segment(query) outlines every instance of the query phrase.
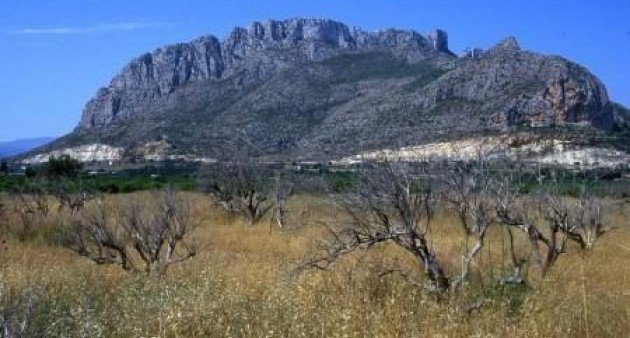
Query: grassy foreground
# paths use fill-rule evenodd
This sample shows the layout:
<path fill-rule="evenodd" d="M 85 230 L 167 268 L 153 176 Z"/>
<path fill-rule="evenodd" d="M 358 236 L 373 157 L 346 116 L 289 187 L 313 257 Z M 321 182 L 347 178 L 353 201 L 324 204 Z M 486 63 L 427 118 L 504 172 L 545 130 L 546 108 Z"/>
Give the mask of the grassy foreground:
<path fill-rule="evenodd" d="M 192 194 L 195 216 L 205 219 L 194 235 L 200 248 L 197 256 L 183 264 L 173 266 L 163 279 L 130 274 L 113 267 L 96 265 L 53 243 L 54 228 L 62 216 L 54 215 L 22 243 L 7 234 L 0 255 L 0 289 L 3 309 L 28 307 L 32 303 L 31 327 L 47 337 L 443 337 L 624 337 L 630 333 L 630 229 L 624 216 L 624 205 L 617 202 L 611 219 L 616 229 L 602 238 L 592 252 L 584 256 L 570 248 L 547 277 L 527 287 L 489 287 L 500 272 L 496 267 L 508 262 L 503 235 L 497 228 L 491 231 L 488 247 L 475 263 L 483 273 L 474 277 L 470 287 L 463 293 L 438 299 L 396 275 L 379 275 L 373 270 L 382 264 L 413 267 L 411 258 L 395 248 L 384 245 L 366 255 L 357 255 L 341 261 L 332 272 L 314 271 L 295 276 L 293 269 L 316 248 L 318 240 L 325 234 L 319 222 L 335 220 L 341 214 L 328 199 L 305 196 L 296 197 L 290 203 L 289 226 L 284 229 L 271 229 L 265 221 L 253 227 L 246 227 L 211 205 L 206 198 Z M 465 243 L 453 219 L 446 215 L 439 215 L 434 227 L 442 260 L 456 266 Z M 478 311 L 468 313 L 464 307 L 479 297 L 482 289 L 489 303 Z M 136 193 L 134 197 L 143 198 L 142 193 Z M 526 246 L 520 252 L 526 256 Z M 9 223 L 18 221 L 9 217 Z"/>

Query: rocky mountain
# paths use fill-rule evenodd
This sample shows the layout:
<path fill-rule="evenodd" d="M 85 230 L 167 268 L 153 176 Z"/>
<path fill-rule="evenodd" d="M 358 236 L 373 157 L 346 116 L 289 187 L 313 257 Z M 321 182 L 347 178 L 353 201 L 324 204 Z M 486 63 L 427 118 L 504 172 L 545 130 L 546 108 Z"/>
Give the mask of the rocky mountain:
<path fill-rule="evenodd" d="M 240 82 L 253 83 L 267 79 L 283 68 L 294 66 L 301 61 L 320 61 L 347 52 L 363 52 L 380 50 L 395 51 L 399 56 L 420 59 L 441 53 L 449 53 L 446 33 L 438 30 L 425 36 L 412 31 L 389 30 L 375 33 L 367 33 L 357 28 L 351 29 L 343 24 L 329 20 L 294 19 L 286 21 L 271 21 L 264 23 L 254 23 L 247 28 L 235 28 L 223 42 L 212 36 L 205 36 L 191 42 L 167 47 L 145 54 L 134 60 L 115 77 L 109 86 L 100 90 L 85 108 L 79 128 L 86 129 L 107 125 L 112 122 L 130 117 L 142 110 L 147 102 L 167 95 L 187 84 L 210 80 L 221 80 L 241 75 Z"/>
<path fill-rule="evenodd" d="M 332 160 L 367 152 L 496 135 L 527 134 L 532 140 L 554 128 L 600 133 L 612 130 L 616 124 L 615 115 L 603 84 L 584 68 L 561 57 L 544 55 L 522 50 L 515 38 L 508 38 L 489 50 L 457 56 L 449 50 L 447 33 L 439 29 L 424 35 L 415 31 L 391 29 L 369 32 L 331 20 L 311 19 L 293 19 L 284 21 L 255 22 L 246 28 L 236 28 L 223 40 L 208 35 L 190 42 L 163 47 L 134 59 L 87 103 L 78 126 L 72 133 L 37 151 L 40 160 L 54 154 L 100 149 L 103 155 L 87 154 L 85 158 L 108 160 L 107 156 L 130 158 L 227 159 L 237 150 L 265 159 L 302 160 Z"/>

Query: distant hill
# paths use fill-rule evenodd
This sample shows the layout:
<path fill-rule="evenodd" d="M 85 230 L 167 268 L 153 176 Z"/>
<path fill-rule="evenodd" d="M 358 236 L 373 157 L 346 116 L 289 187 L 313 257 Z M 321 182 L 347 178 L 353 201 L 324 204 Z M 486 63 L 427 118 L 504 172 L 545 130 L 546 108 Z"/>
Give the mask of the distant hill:
<path fill-rule="evenodd" d="M 389 29 L 369 32 L 331 20 L 309 19 L 293 19 L 282 21 L 255 22 L 246 28 L 237 27 L 223 40 L 208 35 L 189 42 L 163 47 L 134 59 L 86 104 L 81 120 L 73 132 L 26 155 L 31 162 L 43 161 L 50 155 L 65 153 L 85 161 L 121 159 L 230 159 L 236 150 L 264 160 L 303 160 L 332 161 L 360 154 L 428 145 L 446 154 L 460 141 L 478 142 L 480 137 L 501 137 L 514 146 L 550 138 L 558 140 L 549 147 L 531 145 L 535 151 L 568 150 L 571 137 L 578 137 L 580 146 L 592 145 L 583 141 L 586 135 L 605 135 L 612 132 L 623 118 L 615 119 L 614 109 L 603 84 L 585 68 L 559 56 L 539 54 L 522 49 L 514 38 L 507 38 L 488 50 L 456 55 L 449 50 L 447 32 L 437 30 L 424 34 L 409 30 Z"/>
<path fill-rule="evenodd" d="M 0 157 L 7 157 L 17 155 L 29 151 L 33 149 L 44 145 L 56 139 L 52 137 L 40 137 L 38 138 L 33 138 L 13 140 L 13 141 L 0 142 Z"/>

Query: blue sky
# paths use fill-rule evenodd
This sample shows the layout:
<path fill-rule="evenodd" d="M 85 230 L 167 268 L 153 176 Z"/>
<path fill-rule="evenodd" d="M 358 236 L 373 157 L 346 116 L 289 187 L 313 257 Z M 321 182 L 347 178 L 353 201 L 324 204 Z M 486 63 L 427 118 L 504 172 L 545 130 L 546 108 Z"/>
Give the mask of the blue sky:
<path fill-rule="evenodd" d="M 223 38 L 232 27 L 273 18 L 308 17 L 331 18 L 369 30 L 392 27 L 413 29 L 423 32 L 439 27 L 448 31 L 451 50 L 458 53 L 468 46 L 487 48 L 507 36 L 516 36 L 523 48 L 539 52 L 562 55 L 587 67 L 605 83 L 612 99 L 630 107 L 630 3 L 626 0 L 568 0 L 539 1 L 484 0 L 384 1 L 369 0 L 353 1 L 312 0 L 308 1 L 282 0 L 241 0 L 219 1 L 189 0 L 166 1 L 128 0 L 5 0 L 0 9 L 0 141 L 28 137 L 61 135 L 72 130 L 79 120 L 82 108 L 99 87 L 104 86 L 131 58 L 165 44 L 187 41 L 208 33 Z"/>

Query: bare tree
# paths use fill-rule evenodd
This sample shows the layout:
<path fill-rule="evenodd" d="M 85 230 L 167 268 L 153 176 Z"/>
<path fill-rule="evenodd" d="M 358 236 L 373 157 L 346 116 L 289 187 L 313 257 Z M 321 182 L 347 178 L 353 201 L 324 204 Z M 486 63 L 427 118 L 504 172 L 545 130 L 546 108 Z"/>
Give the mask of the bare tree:
<path fill-rule="evenodd" d="M 452 280 L 455 286 L 464 283 L 469 274 L 471 265 L 474 259 L 483 249 L 487 232 L 494 220 L 494 212 L 492 195 L 495 184 L 495 176 L 491 171 L 487 162 L 483 157 L 479 156 L 477 162 L 467 163 L 458 163 L 444 170 L 439 180 L 441 184 L 441 198 L 446 202 L 450 209 L 454 211 L 458 217 L 460 226 L 463 230 L 467 245 L 466 251 L 463 255 L 460 275 Z M 472 237 L 474 242 L 468 250 L 468 240 Z"/>
<path fill-rule="evenodd" d="M 88 210 L 79 219 L 66 238 L 66 246 L 81 255 L 90 259 L 99 264 L 115 264 L 129 271 L 140 271 L 150 274 L 163 275 L 170 266 L 196 256 L 196 247 L 188 241 L 186 237 L 199 224 L 191 216 L 189 203 L 181 198 L 172 188 L 168 187 L 163 191 L 160 201 L 151 200 L 144 203 L 126 201 L 124 204 L 120 205 L 118 214 L 111 216 L 103 201 L 98 201 L 93 211 Z"/>
<path fill-rule="evenodd" d="M 24 187 L 18 188 L 12 194 L 17 197 L 18 204 L 16 206 L 17 212 L 21 214 L 26 214 L 33 215 L 38 214 L 44 217 L 47 217 L 50 211 L 50 202 L 45 183 L 41 181 L 27 183 Z"/>
<path fill-rule="evenodd" d="M 340 229 L 334 229 L 330 225 L 331 239 L 325 246 L 322 255 L 306 262 L 303 268 L 313 267 L 320 269 L 326 269 L 341 257 L 357 250 L 367 250 L 379 243 L 392 242 L 414 256 L 420 269 L 429 280 L 427 288 L 434 291 L 441 292 L 451 289 L 451 281 L 439 262 L 431 240 L 431 229 L 436 198 L 429 180 L 424 181 L 415 175 L 408 164 L 385 162 L 365 170 L 354 193 L 347 196 L 342 202 L 349 219 L 341 225 Z"/>
<path fill-rule="evenodd" d="M 134 269 L 128 253 L 128 249 L 129 235 L 121 227 L 117 220 L 110 215 L 114 212 L 106 205 L 104 199 L 99 199 L 85 210 L 80 217 L 74 223 L 66 235 L 64 243 L 67 247 L 82 256 L 86 257 L 99 264 L 110 264 L 117 265 L 128 271 Z"/>
<path fill-rule="evenodd" d="M 19 230 L 19 237 L 23 237 L 30 233 L 37 222 L 47 218 L 49 214 L 51 202 L 46 182 L 43 180 L 32 180 L 11 192 L 12 199 L 14 203 L 13 211 L 19 216 L 21 223 L 21 227 Z"/>
<path fill-rule="evenodd" d="M 213 200 L 229 212 L 239 216 L 246 220 L 247 224 L 251 226 L 259 221 L 276 206 L 283 204 L 285 199 L 291 195 L 280 191 L 275 195 L 274 186 L 270 180 L 271 174 L 267 169 L 260 165 L 242 160 L 238 160 L 231 163 L 221 163 L 202 175 L 201 180 L 202 189 L 212 196 Z"/>
<path fill-rule="evenodd" d="M 368 249 L 381 242 L 393 242 L 417 258 L 420 269 L 430 281 L 428 289 L 439 292 L 462 289 L 471 273 L 472 263 L 484 247 L 488 230 L 497 223 L 495 201 L 497 182 L 497 172 L 491 169 L 482 153 L 476 161 L 436 167 L 428 162 L 422 165 L 385 161 L 365 169 L 354 193 L 343 199 L 342 203 L 351 221 L 341 225 L 341 231 L 328 226 L 332 238 L 324 245 L 323 255 L 307 261 L 306 266 L 324 269 L 344 255 L 359 249 Z M 466 243 L 458 273 L 448 274 L 438 259 L 440 248 L 435 246 L 431 229 L 434 209 L 439 205 L 447 210 L 452 210 L 457 217 Z M 412 274 L 398 269 L 388 269 L 385 273 L 398 273 L 409 279 Z M 519 283 L 521 279 L 512 279 L 512 283 Z M 422 285 L 417 281 L 411 280 L 415 285 Z M 467 243 L 472 238 L 473 244 Z"/>
<path fill-rule="evenodd" d="M 545 241 L 544 236 L 533 223 L 527 204 L 523 199 L 522 180 L 523 174 L 518 167 L 517 170 L 506 174 L 502 179 L 498 181 L 494 191 L 495 205 L 497 220 L 507 231 L 509 242 L 509 247 L 513 268 L 513 274 L 502 278 L 506 281 L 523 281 L 523 267 L 528 260 L 517 256 L 515 246 L 515 237 L 512 229 L 522 231 L 526 236 L 531 248 L 531 257 L 539 268 L 542 266 L 542 261 L 539 248 L 539 241 Z"/>
<path fill-rule="evenodd" d="M 196 255 L 196 250 L 194 246 L 186 242 L 184 237 L 196 227 L 197 223 L 193 221 L 191 217 L 189 204 L 181 202 L 172 187 L 167 187 L 163 192 L 160 210 L 152 210 L 153 208 L 131 203 L 128 208 L 122 210 L 122 225 L 130 239 L 130 243 L 134 251 L 144 264 L 144 272 L 149 273 L 164 274 L 170 265 L 184 261 Z"/>
<path fill-rule="evenodd" d="M 583 190 L 578 200 L 574 202 L 574 217 L 568 222 L 563 225 L 563 232 L 572 240 L 580 244 L 583 249 L 587 251 L 591 250 L 598 239 L 608 232 L 613 229 L 606 218 L 607 212 L 605 205 L 601 198 L 586 190 Z"/>
<path fill-rule="evenodd" d="M 601 199 L 590 193 L 586 185 L 582 186 L 580 195 L 576 198 L 563 195 L 558 188 L 558 184 L 555 179 L 550 182 L 544 181 L 544 177 L 538 175 L 537 179 L 541 185 L 536 193 L 525 196 L 520 196 L 518 185 L 508 178 L 503 183 L 497 194 L 497 214 L 502 224 L 506 226 L 518 229 L 525 233 L 530 243 L 531 257 L 543 277 L 553 266 L 561 254 L 565 253 L 567 240 L 575 242 L 585 251 L 591 250 L 596 240 L 611 229 L 606 223 L 604 206 Z"/>
<path fill-rule="evenodd" d="M 567 248 L 567 241 L 577 242 L 583 250 L 590 250 L 595 242 L 611 228 L 606 225 L 603 202 L 584 188 L 578 199 L 562 195 L 559 181 L 547 177 L 533 177 L 541 183 L 536 193 L 524 193 L 523 179 L 531 174 L 510 163 L 494 163 L 505 167 L 492 169 L 487 161 L 480 159 L 476 162 L 464 163 L 435 169 L 426 164 L 420 167 L 414 164 L 384 161 L 364 168 L 353 193 L 342 196 L 340 205 L 345 209 L 347 218 L 335 223 L 324 224 L 330 234 L 321 247 L 321 252 L 310 257 L 299 267 L 298 271 L 310 268 L 327 269 L 344 256 L 363 250 L 368 250 L 381 243 L 391 243 L 409 253 L 416 259 L 418 272 L 423 273 L 429 284 L 413 278 L 413 273 L 397 268 L 385 270 L 381 273 L 398 273 L 411 283 L 439 293 L 461 290 L 474 269 L 473 261 L 484 248 L 489 229 L 497 227 L 506 231 L 513 268 L 512 272 L 495 280 L 496 284 L 525 284 L 524 267 L 527 262 L 532 262 L 544 277 Z M 440 202 L 456 215 L 466 240 L 460 268 L 449 274 L 444 264 L 439 260 L 441 247 L 437 246 L 431 230 L 434 211 Z M 517 232 L 524 233 L 531 257 L 520 257 L 516 249 Z M 467 308 L 469 312 L 482 306 L 488 301 L 483 294 Z M 467 243 L 472 237 L 473 243 Z"/>
<path fill-rule="evenodd" d="M 270 220 L 270 226 L 275 220 L 275 222 L 279 228 L 283 228 L 286 223 L 286 216 L 287 212 L 285 204 L 288 199 L 293 193 L 293 185 L 288 181 L 283 179 L 277 174 L 271 193 L 272 209 L 272 217 Z"/>
<path fill-rule="evenodd" d="M 76 180 L 72 181 L 70 179 L 61 177 L 52 182 L 51 193 L 57 200 L 59 205 L 59 212 L 65 208 L 69 210 L 72 215 L 76 215 L 86 204 L 88 202 L 97 197 L 93 190 L 87 187 L 79 181 Z"/>

